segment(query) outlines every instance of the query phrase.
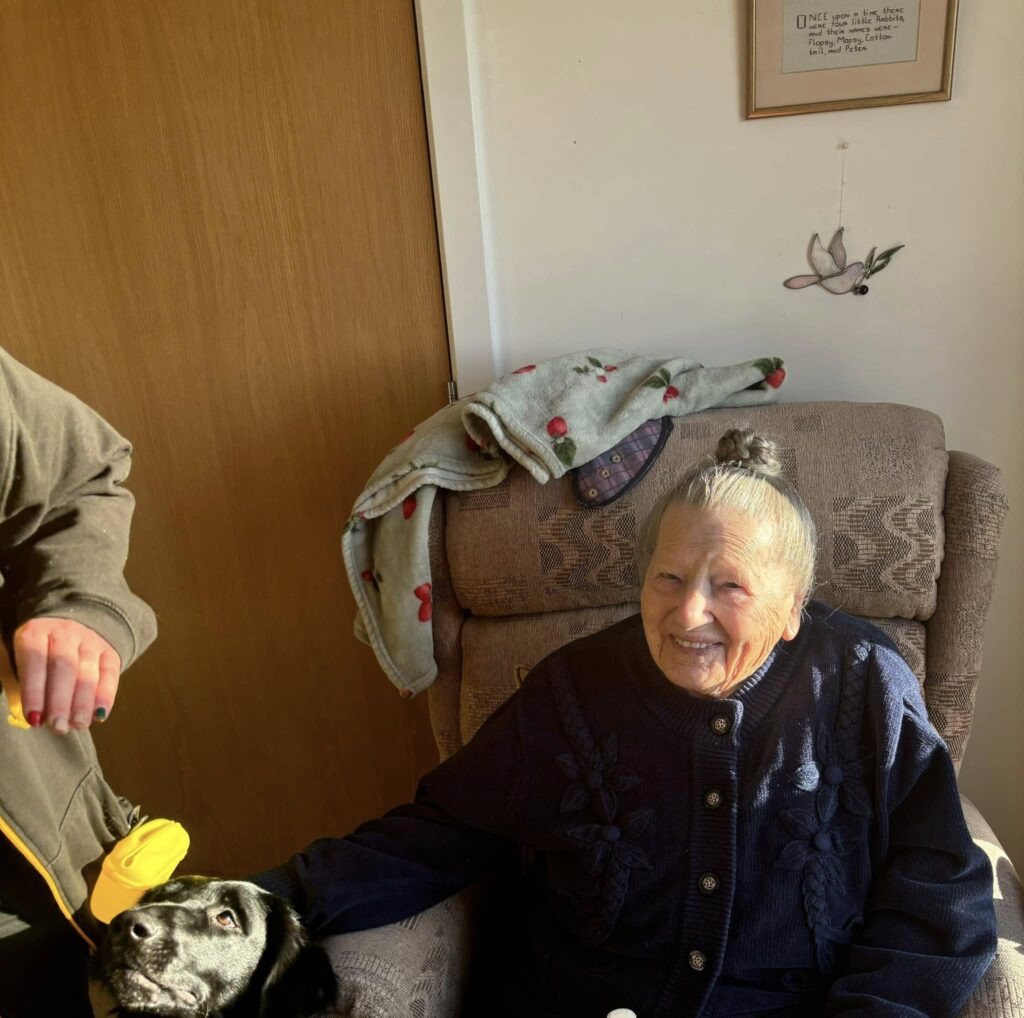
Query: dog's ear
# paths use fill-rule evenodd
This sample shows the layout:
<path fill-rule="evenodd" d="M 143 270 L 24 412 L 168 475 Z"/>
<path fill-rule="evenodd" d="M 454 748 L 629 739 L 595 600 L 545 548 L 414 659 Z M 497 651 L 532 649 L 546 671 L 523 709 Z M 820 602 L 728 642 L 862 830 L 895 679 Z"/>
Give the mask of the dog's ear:
<path fill-rule="evenodd" d="M 265 895 L 268 908 L 266 919 L 266 943 L 264 957 L 268 963 L 267 969 L 262 973 L 262 990 L 264 995 L 279 981 L 300 955 L 307 942 L 306 932 L 297 915 L 285 901 L 275 895 Z"/>
<path fill-rule="evenodd" d="M 268 895 L 267 942 L 264 954 L 266 966 L 261 965 L 256 976 L 260 989 L 259 1018 L 305 1018 L 330 1005 L 336 996 L 336 979 L 326 955 L 320 947 L 308 944 L 306 933 L 294 911 L 280 898 Z"/>
<path fill-rule="evenodd" d="M 321 946 L 306 944 L 290 967 L 264 993 L 260 1014 L 260 1018 L 306 1018 L 331 1007 L 337 998 L 337 980 L 326 953 Z"/>

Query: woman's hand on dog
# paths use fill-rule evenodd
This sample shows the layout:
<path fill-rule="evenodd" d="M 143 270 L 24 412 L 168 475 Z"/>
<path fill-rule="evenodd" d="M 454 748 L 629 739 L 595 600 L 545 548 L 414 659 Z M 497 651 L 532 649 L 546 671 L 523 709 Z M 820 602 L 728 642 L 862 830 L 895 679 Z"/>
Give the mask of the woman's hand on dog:
<path fill-rule="evenodd" d="M 52 617 L 40 617 L 25 622 L 14 632 L 13 647 L 25 717 L 34 728 L 46 722 L 55 733 L 63 735 L 72 729 L 87 730 L 94 720 L 105 720 L 113 706 L 117 691 L 121 667 L 120 657 L 110 643 L 92 629 L 74 620 Z"/>

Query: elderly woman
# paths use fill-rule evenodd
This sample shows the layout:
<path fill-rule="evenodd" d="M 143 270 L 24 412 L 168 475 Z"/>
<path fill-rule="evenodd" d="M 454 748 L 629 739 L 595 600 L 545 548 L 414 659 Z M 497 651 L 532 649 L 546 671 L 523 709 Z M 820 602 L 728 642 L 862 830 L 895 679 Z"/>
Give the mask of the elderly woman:
<path fill-rule="evenodd" d="M 486 994 L 469 1015 L 591 1016 L 626 1006 L 642 1017 L 704 1015 L 956 1015 L 994 955 L 995 937 L 990 867 L 967 833 L 948 751 L 928 720 L 915 677 L 887 639 L 868 624 L 806 599 L 812 587 L 816 534 L 806 507 L 779 473 L 772 444 L 747 432 L 729 432 L 713 458 L 690 469 L 654 509 L 640 541 L 643 582 L 640 614 L 549 655 L 466 747 L 423 779 L 415 801 L 343 838 L 318 841 L 290 862 L 255 879 L 290 899 L 316 934 L 359 929 L 409 916 L 495 870 L 505 906 L 492 937 Z"/>

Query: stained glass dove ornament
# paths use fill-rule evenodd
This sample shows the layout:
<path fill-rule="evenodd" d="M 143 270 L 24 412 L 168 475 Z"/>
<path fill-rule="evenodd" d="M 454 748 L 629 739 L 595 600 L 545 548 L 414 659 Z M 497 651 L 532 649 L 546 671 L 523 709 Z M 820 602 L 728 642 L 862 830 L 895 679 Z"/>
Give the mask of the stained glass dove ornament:
<path fill-rule="evenodd" d="M 869 291 L 865 283 L 868 278 L 886 267 L 894 254 L 905 245 L 899 245 L 889 249 L 876 257 L 874 247 L 866 260 L 847 263 L 847 253 L 843 241 L 844 228 L 840 227 L 833 236 L 828 247 L 824 247 L 817 232 L 812 238 L 808 257 L 815 274 L 798 275 L 785 279 L 783 286 L 792 289 L 801 289 L 817 284 L 833 294 L 852 293 L 865 296 Z"/>

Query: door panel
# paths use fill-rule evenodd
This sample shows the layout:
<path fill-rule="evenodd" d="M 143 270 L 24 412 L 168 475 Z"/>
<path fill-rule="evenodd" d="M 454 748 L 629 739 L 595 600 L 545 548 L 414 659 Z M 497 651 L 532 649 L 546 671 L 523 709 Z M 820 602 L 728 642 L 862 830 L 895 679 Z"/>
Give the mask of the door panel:
<path fill-rule="evenodd" d="M 408 704 L 397 696 L 367 649 L 352 638 L 353 603 L 342 576 L 340 528 L 362 483 L 397 439 L 443 404 L 449 365 L 412 1 L 399 0 L 0 0 L 0 344 L 95 407 L 136 444 L 131 487 L 138 499 L 128 576 L 159 614 L 159 641 L 125 676 L 112 718 L 96 735 L 110 783 L 152 815 L 178 818 L 193 835 L 186 871 L 238 874 L 273 863 L 319 835 L 341 832 L 411 795 L 416 777 L 436 760 L 424 698 Z"/>

